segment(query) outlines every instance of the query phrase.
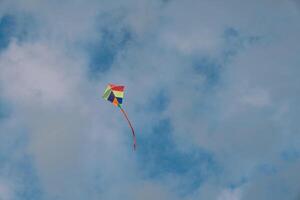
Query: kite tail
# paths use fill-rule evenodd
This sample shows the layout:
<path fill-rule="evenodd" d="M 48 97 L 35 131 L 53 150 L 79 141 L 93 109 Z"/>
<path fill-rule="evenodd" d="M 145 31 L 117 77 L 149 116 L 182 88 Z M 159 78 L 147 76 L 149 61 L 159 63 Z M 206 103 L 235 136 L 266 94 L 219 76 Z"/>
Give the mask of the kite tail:
<path fill-rule="evenodd" d="M 136 149 L 136 138 L 134 130 L 130 121 L 128 118 L 127 114 L 126 113 L 120 105 L 119 107 L 127 120 L 130 127 L 132 131 L 133 139 L 134 140 L 133 143 L 134 141 L 133 145 L 135 151 Z"/>

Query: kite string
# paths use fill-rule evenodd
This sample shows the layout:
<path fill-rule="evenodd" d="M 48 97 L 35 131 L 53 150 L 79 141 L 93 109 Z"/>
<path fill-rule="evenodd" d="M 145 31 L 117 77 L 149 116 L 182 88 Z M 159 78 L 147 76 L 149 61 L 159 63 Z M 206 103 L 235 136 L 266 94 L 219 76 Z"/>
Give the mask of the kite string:
<path fill-rule="evenodd" d="M 134 150 L 136 150 L 136 138 L 134 130 L 130 121 L 128 118 L 127 114 L 126 113 L 120 105 L 119 107 L 124 115 L 126 119 L 127 120 L 130 127 L 131 128 L 134 141 Z"/>

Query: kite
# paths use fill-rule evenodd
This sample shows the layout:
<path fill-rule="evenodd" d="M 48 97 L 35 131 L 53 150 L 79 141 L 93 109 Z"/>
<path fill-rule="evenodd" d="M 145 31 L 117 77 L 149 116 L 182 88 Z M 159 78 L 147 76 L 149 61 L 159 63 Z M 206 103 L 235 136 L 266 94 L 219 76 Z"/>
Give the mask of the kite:
<path fill-rule="evenodd" d="M 112 84 L 108 84 L 108 85 L 105 90 L 103 96 L 104 99 L 111 102 L 114 106 L 119 107 L 126 119 L 131 129 L 133 137 L 133 145 L 135 151 L 136 149 L 136 138 L 134 130 L 130 121 L 126 113 L 122 107 L 122 105 L 124 94 L 124 86 L 116 85 Z"/>

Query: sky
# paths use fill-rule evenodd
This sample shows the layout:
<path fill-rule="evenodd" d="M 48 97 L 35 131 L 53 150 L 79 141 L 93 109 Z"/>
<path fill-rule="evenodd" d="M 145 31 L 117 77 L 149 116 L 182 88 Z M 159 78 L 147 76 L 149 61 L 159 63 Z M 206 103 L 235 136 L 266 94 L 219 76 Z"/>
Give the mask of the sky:
<path fill-rule="evenodd" d="M 300 103 L 300 2 L 296 0 L 257 0 L 247 1 L 231 0 L 223 1 L 201 0 L 114 0 L 43 0 L 0 0 L 0 200 L 11 200 L 160 200 L 300 200 L 300 126 L 299 121 Z M 131 120 L 137 134 L 137 152 L 133 151 L 131 133 L 127 123 L 119 109 L 102 99 L 102 94 L 108 82 L 125 85 L 125 95 L 123 105 Z"/>

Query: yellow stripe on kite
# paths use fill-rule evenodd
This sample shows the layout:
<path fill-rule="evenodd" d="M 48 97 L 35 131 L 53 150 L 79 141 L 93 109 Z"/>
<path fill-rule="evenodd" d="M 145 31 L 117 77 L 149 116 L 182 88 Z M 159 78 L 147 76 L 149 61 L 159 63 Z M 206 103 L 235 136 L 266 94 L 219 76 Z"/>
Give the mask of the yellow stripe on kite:
<path fill-rule="evenodd" d="M 114 95 L 119 98 L 123 98 L 124 94 L 124 92 L 117 91 L 113 91 Z"/>

